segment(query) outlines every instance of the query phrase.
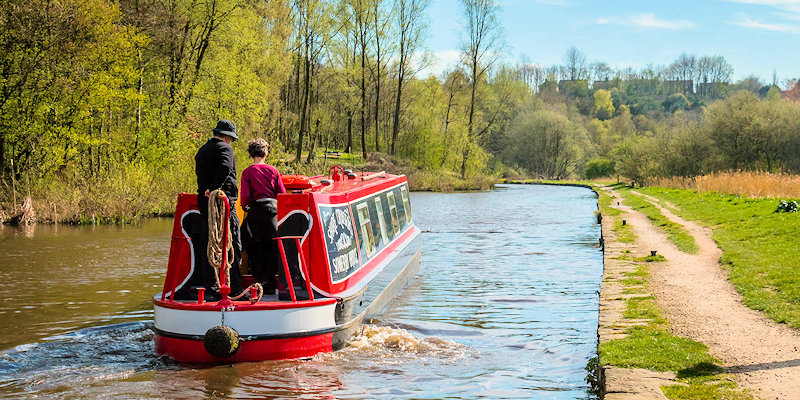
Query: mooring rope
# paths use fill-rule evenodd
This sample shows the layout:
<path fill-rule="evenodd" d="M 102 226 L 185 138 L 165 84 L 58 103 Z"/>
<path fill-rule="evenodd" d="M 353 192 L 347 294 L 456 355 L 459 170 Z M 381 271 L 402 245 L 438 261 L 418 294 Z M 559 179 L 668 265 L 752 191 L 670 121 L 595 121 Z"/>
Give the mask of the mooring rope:
<path fill-rule="evenodd" d="M 221 189 L 216 189 L 209 195 L 208 208 L 208 224 L 209 230 L 207 251 L 208 261 L 213 270 L 217 288 L 221 288 L 219 269 L 224 267 L 227 285 L 231 285 L 230 272 L 235 255 L 233 247 L 232 237 L 229 223 L 225 223 L 225 206 L 224 206 L 226 195 Z M 231 300 L 236 300 L 242 298 L 252 287 L 256 287 L 258 291 L 258 295 L 255 299 L 251 297 L 250 302 L 253 303 L 259 302 L 263 295 L 263 286 L 259 283 L 254 283 L 246 288 L 238 295 L 231 297 Z M 227 251 L 226 264 L 222 266 L 222 259 L 223 251 Z M 228 239 L 226 249 L 222 250 L 225 233 Z M 231 203 L 230 208 L 234 208 Z"/>

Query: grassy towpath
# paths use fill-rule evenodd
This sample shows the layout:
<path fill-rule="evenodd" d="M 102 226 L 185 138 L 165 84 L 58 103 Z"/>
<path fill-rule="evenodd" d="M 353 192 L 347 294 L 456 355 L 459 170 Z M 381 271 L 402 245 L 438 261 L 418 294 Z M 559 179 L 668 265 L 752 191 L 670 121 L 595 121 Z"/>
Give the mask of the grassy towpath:
<path fill-rule="evenodd" d="M 744 262 L 753 262 L 752 255 L 748 258 L 743 257 L 766 244 L 757 236 L 767 234 L 752 219 L 772 220 L 771 230 L 786 229 L 784 216 L 771 216 L 764 204 L 755 209 L 744 206 L 759 203 L 754 200 L 736 200 L 717 195 L 721 200 L 690 193 L 671 193 L 667 197 L 658 189 L 637 189 L 637 193 L 627 192 L 626 197 L 636 196 L 638 201 L 647 202 L 669 221 L 678 225 L 693 238 L 698 248 L 696 255 L 683 252 L 671 242 L 665 232 L 654 226 L 644 214 L 632 209 L 628 215 L 639 242 L 665 256 L 668 260 L 650 269 L 648 280 L 650 290 L 675 334 L 702 342 L 708 346 L 710 355 L 720 360 L 728 371 L 746 388 L 751 388 L 758 397 L 776 399 L 796 399 L 800 397 L 800 333 L 786 325 L 770 320 L 761 313 L 745 306 L 743 297 L 734 288 L 725 269 L 721 268 L 719 261 L 723 253 L 712 238 L 712 231 L 707 227 L 685 219 L 676 214 L 710 217 L 715 214 L 714 236 L 726 252 L 724 259 L 730 268 L 730 260 L 738 261 L 746 269 Z M 762 264 L 764 279 L 769 276 L 770 266 Z M 666 207 L 655 199 L 668 200 L 672 208 Z M 775 262 L 783 258 L 773 254 L 771 261 Z M 738 243 L 735 247 L 725 247 L 733 243 Z M 722 203 L 739 203 L 726 206 Z M 734 241 L 731 236 L 740 238 Z"/>
<path fill-rule="evenodd" d="M 605 241 L 604 253 L 604 274 L 600 298 L 599 361 L 603 376 L 603 386 L 606 400 L 639 399 L 720 399 L 739 400 L 752 399 L 751 394 L 740 389 L 730 374 L 726 374 L 719 360 L 710 355 L 707 346 L 697 341 L 676 335 L 653 293 L 652 273 L 671 261 L 660 254 L 654 257 L 649 254 L 654 243 L 649 237 L 655 230 L 648 217 L 632 209 L 615 190 L 597 187 Z"/>
<path fill-rule="evenodd" d="M 676 214 L 684 218 L 697 221 L 713 229 L 713 239 L 723 251 L 721 263 L 729 273 L 729 278 L 743 298 L 747 306 L 764 312 L 775 321 L 785 323 L 800 330 L 800 270 L 797 259 L 800 254 L 800 213 L 775 213 L 779 201 L 775 199 L 754 199 L 716 193 L 702 193 L 686 190 L 655 188 L 636 189 L 644 194 L 660 200 Z"/>

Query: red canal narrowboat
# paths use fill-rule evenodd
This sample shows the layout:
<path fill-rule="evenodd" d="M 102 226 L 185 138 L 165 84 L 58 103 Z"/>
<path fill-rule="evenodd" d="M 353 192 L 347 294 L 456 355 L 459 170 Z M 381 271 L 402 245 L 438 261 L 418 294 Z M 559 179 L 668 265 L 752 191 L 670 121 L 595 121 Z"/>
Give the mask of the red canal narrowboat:
<path fill-rule="evenodd" d="M 384 173 L 355 173 L 334 167 L 329 175 L 303 179 L 284 177 L 287 193 L 278 195 L 279 243 L 283 272 L 279 278 L 289 295 L 266 293 L 257 301 L 232 301 L 225 292 L 225 278 L 220 276 L 222 300 L 207 302 L 200 287 L 197 299 L 179 300 L 174 297 L 200 268 L 212 268 L 208 265 L 195 265 L 202 250 L 195 244 L 201 223 L 196 194 L 179 194 L 174 222 L 167 274 L 162 292 L 154 296 L 154 324 L 156 352 L 182 362 L 237 362 L 304 358 L 343 347 L 359 329 L 363 321 L 378 315 L 415 277 L 419 269 L 421 253 L 420 231 L 412 222 L 410 199 L 406 177 Z M 244 272 L 242 278 L 246 286 L 253 278 Z"/>

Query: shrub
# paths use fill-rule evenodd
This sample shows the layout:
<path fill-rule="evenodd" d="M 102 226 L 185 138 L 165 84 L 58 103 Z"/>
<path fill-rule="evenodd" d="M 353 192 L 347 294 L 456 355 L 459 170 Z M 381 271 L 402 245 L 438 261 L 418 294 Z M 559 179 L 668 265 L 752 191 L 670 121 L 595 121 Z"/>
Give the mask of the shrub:
<path fill-rule="evenodd" d="M 588 162 L 585 169 L 585 175 L 586 179 L 594 179 L 602 177 L 608 177 L 612 176 L 615 172 L 615 162 L 611 160 L 603 158 L 597 158 Z"/>

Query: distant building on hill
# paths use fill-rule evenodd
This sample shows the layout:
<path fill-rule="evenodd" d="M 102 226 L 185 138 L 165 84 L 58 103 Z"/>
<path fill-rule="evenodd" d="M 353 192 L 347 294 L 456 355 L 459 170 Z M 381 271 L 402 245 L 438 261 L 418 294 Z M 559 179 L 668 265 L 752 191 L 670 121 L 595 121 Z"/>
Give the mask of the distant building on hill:
<path fill-rule="evenodd" d="M 697 94 L 700 96 L 715 98 L 720 97 L 727 91 L 728 83 L 724 82 L 703 82 L 697 84 Z"/>
<path fill-rule="evenodd" d="M 560 80 L 558 84 L 558 91 L 563 95 L 569 96 L 576 95 L 582 92 L 588 92 L 588 80 L 582 79 L 577 80 Z"/>
<path fill-rule="evenodd" d="M 686 95 L 694 94 L 694 87 L 693 80 L 665 80 L 662 85 L 663 93 L 667 95 L 677 93 L 682 93 Z"/>

